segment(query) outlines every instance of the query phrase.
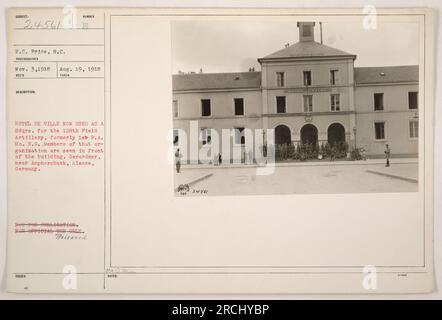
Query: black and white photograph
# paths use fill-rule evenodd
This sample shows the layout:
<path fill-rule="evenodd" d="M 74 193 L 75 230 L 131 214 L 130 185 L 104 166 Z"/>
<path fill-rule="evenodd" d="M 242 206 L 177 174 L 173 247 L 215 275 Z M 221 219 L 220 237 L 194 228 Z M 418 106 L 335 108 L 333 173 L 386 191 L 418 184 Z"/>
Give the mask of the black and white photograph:
<path fill-rule="evenodd" d="M 173 162 L 175 195 L 182 196 L 352 193 L 418 192 L 419 104 L 419 28 L 417 23 L 368 21 L 363 17 L 351 22 L 324 22 L 319 19 L 309 21 L 295 17 L 287 21 L 171 21 L 172 72 Z"/>

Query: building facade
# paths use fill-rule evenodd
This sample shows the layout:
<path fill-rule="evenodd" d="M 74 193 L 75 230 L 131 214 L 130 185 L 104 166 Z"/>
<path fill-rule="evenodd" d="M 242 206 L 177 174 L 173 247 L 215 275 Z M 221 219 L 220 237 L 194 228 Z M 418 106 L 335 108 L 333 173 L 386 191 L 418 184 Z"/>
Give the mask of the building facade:
<path fill-rule="evenodd" d="M 258 73 L 251 68 L 248 72 L 207 74 L 203 73 L 179 74 L 173 76 L 173 112 L 175 133 L 174 142 L 176 146 L 183 138 L 190 144 L 190 124 L 198 120 L 199 140 L 199 149 L 211 144 L 211 131 L 216 130 L 221 137 L 221 129 L 237 129 L 240 133 L 238 137 L 232 136 L 232 148 L 241 148 L 245 141 L 241 134 L 245 128 L 254 129 L 275 129 L 275 144 L 320 144 L 346 141 L 351 148 L 357 147 L 365 149 L 368 156 L 382 156 L 387 142 L 395 156 L 418 156 L 418 66 L 395 66 L 354 68 L 354 62 L 357 56 L 314 41 L 314 22 L 302 22 L 298 24 L 299 34 L 299 41 L 265 57 L 258 59 L 262 69 Z M 187 133 L 181 138 L 179 132 Z"/>

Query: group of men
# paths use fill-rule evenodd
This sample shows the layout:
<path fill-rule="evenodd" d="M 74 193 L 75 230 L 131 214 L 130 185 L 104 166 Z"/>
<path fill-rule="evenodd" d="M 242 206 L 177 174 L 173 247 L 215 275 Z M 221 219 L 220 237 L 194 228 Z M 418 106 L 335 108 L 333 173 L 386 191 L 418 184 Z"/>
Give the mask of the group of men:
<path fill-rule="evenodd" d="M 180 173 L 181 166 L 181 162 L 182 154 L 180 153 L 180 149 L 178 148 L 175 153 L 175 159 L 176 173 Z M 386 147 L 384 152 L 385 154 L 386 159 L 386 163 L 385 165 L 386 167 L 390 167 L 390 163 L 391 149 L 390 149 L 388 144 L 386 144 Z M 246 163 L 248 163 L 252 160 L 250 154 L 246 154 Z M 218 155 L 216 160 L 215 161 L 218 165 L 221 164 L 221 155 Z"/>

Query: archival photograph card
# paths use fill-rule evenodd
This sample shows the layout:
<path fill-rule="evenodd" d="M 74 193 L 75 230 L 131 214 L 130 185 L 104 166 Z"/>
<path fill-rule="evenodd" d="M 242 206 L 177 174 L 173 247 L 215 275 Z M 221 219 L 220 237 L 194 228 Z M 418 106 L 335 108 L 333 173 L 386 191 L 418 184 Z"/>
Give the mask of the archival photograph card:
<path fill-rule="evenodd" d="M 12 8 L 8 10 L 7 110 L 8 114 L 8 237 L 7 282 L 9 292 L 26 293 L 198 293 L 221 294 L 342 293 L 427 293 L 433 291 L 433 170 L 435 51 L 434 11 L 422 8 L 387 9 L 369 6 L 357 9 L 307 9 L 87 8 L 67 6 L 62 8 Z"/>

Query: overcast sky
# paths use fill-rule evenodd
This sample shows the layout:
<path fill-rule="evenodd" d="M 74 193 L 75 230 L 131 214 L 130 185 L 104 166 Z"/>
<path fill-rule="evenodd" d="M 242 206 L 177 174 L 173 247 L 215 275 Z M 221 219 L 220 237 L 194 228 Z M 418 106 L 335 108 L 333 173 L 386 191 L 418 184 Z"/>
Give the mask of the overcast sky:
<path fill-rule="evenodd" d="M 284 44 L 288 43 L 292 44 L 298 41 L 298 29 L 295 22 L 278 22 L 194 21 L 176 21 L 171 23 L 172 51 L 172 62 L 173 74 L 181 70 L 185 72 L 193 71 L 197 72 L 202 68 L 205 73 L 220 72 L 234 72 L 247 71 L 249 67 L 255 66 L 256 72 L 260 70 L 257 58 L 262 57 L 284 48 Z M 376 30 L 364 30 L 361 22 L 323 22 L 323 44 L 357 55 L 355 66 L 417 65 L 419 61 L 419 32 L 418 23 L 378 22 Z M 319 23 L 315 25 L 315 41 L 320 42 Z"/>

